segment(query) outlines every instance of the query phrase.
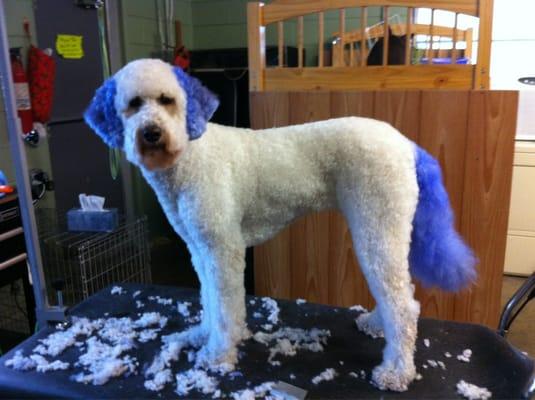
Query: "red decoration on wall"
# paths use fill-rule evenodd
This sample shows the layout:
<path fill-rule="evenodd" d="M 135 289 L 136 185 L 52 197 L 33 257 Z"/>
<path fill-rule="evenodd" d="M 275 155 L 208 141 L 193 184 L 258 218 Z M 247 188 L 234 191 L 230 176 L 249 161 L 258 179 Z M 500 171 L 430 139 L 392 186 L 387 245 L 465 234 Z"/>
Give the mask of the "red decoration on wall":
<path fill-rule="evenodd" d="M 28 69 L 30 90 L 31 102 L 34 120 L 37 122 L 46 123 L 50 118 L 52 106 L 53 94 L 55 75 L 55 62 L 53 58 L 44 51 L 32 45 L 29 50 Z"/>
<path fill-rule="evenodd" d="M 12 48 L 10 52 L 11 60 L 11 66 L 13 78 L 17 111 L 18 116 L 21 121 L 22 133 L 27 134 L 33 130 L 33 117 L 31 107 L 30 90 L 29 92 L 28 80 L 21 59 L 20 48 Z"/>

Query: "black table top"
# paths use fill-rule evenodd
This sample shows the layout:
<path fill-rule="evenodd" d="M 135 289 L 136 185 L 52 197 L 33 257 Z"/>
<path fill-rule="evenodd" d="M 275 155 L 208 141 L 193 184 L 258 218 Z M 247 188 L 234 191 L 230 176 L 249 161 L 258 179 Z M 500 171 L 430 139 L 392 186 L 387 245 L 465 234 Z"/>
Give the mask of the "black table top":
<path fill-rule="evenodd" d="M 324 352 L 317 353 L 301 350 L 293 357 L 278 356 L 281 366 L 272 366 L 267 361 L 270 352 L 267 347 L 251 339 L 245 342 L 239 349 L 243 354 L 237 367 L 241 374 L 221 378 L 219 387 L 224 394 L 255 386 L 267 381 L 285 381 L 308 391 L 308 398 L 439 398 L 444 399 L 461 398 L 456 392 L 456 383 L 462 380 L 490 389 L 493 399 L 520 398 L 526 395 L 534 374 L 534 361 L 512 347 L 507 341 L 483 326 L 422 318 L 419 322 L 419 334 L 415 359 L 418 372 L 422 374 L 422 380 L 413 382 L 407 392 L 400 393 L 381 391 L 369 383 L 371 369 L 381 362 L 384 339 L 371 339 L 356 329 L 354 320 L 359 313 L 352 310 L 309 303 L 299 305 L 292 301 L 280 300 L 280 323 L 276 328 L 286 326 L 310 329 L 314 327 L 331 330 L 331 334 Z M 160 392 L 151 392 L 144 388 L 143 369 L 149 365 L 160 349 L 160 338 L 143 344 L 131 352 L 140 362 L 138 374 L 113 379 L 101 386 L 86 385 L 74 382 L 69 377 L 82 370 L 77 366 L 68 370 L 43 373 L 16 371 L 4 366 L 5 361 L 11 358 L 16 350 L 22 350 L 27 357 L 38 342 L 56 329 L 45 328 L 0 358 L 0 396 L 7 397 L 128 398 L 180 398 L 175 392 L 175 383 L 170 383 Z M 125 295 L 111 295 L 110 288 L 103 290 L 71 309 L 70 314 L 90 318 L 109 316 L 131 316 L 135 319 L 140 311 L 157 311 L 170 318 L 161 334 L 167 334 L 183 330 L 187 324 L 175 309 L 177 301 L 192 301 L 191 311 L 199 311 L 198 292 L 190 289 L 150 285 L 124 284 Z M 267 314 L 259 300 L 253 305 L 248 302 L 248 325 L 252 332 L 260 331 L 260 325 L 265 324 Z M 335 368 L 339 375 L 333 380 L 314 385 L 310 380 L 327 368 Z M 73 362 L 80 354 L 80 350 L 73 346 L 54 359 Z M 186 356 L 182 355 L 171 367 L 174 374 L 192 367 Z M 147 300 L 148 295 L 174 299 L 173 306 L 161 305 Z M 469 363 L 460 362 L 455 356 L 467 348 L 471 349 L 473 354 Z M 446 368 L 421 368 L 428 359 L 444 361 Z M 356 379 L 348 373 L 366 370 L 367 379 Z M 136 309 L 135 300 L 142 300 L 146 305 L 142 310 Z M 263 318 L 253 318 L 254 311 L 262 312 Z M 190 392 L 188 398 L 202 396 L 197 392 Z M 140 289 L 142 293 L 134 299 L 131 294 Z M 423 338 L 429 338 L 430 347 L 424 345 Z M 446 359 L 444 352 L 450 352 L 454 357 Z M 295 380 L 290 380 L 290 374 L 295 375 Z"/>

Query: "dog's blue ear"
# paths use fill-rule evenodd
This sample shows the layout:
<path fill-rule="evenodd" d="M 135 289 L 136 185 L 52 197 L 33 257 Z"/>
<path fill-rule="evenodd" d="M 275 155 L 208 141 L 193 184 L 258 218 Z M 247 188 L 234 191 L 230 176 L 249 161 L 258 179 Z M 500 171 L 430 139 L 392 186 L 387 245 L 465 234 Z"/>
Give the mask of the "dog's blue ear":
<path fill-rule="evenodd" d="M 114 79 L 110 78 L 97 90 L 88 108 L 83 115 L 86 122 L 102 139 L 108 146 L 116 148 L 122 148 L 124 141 L 124 127 L 116 111 L 114 101 L 116 93 L 116 83 Z"/>
<path fill-rule="evenodd" d="M 179 83 L 185 92 L 187 100 L 186 119 L 188 135 L 191 141 L 198 138 L 205 132 L 206 125 L 216 110 L 219 104 L 219 100 L 212 92 L 202 85 L 200 81 L 184 72 L 181 68 L 175 67 L 173 69 Z"/>

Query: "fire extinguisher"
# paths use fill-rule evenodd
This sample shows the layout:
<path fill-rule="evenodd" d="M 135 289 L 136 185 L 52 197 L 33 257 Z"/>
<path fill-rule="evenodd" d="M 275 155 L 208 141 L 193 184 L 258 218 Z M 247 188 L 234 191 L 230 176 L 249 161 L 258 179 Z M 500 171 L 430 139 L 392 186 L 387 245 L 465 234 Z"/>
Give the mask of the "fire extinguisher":
<path fill-rule="evenodd" d="M 26 135 L 32 132 L 33 128 L 33 119 L 31 107 L 31 100 L 27 77 L 22 63 L 21 54 L 21 48 L 12 48 L 10 51 L 11 65 L 13 77 L 17 111 L 21 122 L 23 135 Z"/>

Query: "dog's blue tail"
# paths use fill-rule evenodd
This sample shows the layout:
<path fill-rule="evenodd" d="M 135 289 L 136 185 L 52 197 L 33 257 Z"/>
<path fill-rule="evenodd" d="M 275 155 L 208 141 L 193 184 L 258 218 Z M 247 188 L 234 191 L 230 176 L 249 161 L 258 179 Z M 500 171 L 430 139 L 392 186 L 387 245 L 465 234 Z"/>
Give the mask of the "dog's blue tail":
<path fill-rule="evenodd" d="M 411 274 L 422 282 L 426 286 L 437 286 L 445 290 L 454 291 L 461 289 L 474 281 L 476 277 L 475 267 L 477 260 L 472 251 L 464 242 L 454 227 L 454 218 L 447 193 L 443 185 L 440 167 L 437 161 L 420 147 L 416 147 L 416 171 L 419 190 L 418 204 L 414 218 L 409 259 Z"/>

